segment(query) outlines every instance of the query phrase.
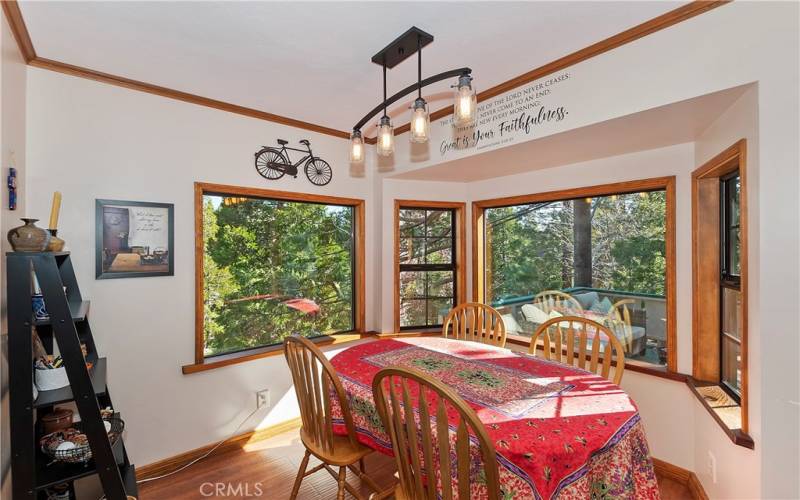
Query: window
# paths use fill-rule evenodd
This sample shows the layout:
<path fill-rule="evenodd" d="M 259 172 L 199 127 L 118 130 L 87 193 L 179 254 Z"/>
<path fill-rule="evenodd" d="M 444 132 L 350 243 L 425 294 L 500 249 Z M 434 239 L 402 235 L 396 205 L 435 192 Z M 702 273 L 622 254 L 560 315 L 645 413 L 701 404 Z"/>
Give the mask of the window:
<path fill-rule="evenodd" d="M 645 367 L 674 369 L 674 305 L 670 290 L 674 265 L 674 242 L 673 177 L 512 198 L 476 202 L 476 246 L 478 299 L 498 309 L 503 316 L 509 334 L 529 338 L 539 325 L 551 318 L 562 315 L 585 316 L 609 327 L 623 344 L 626 360 Z"/>
<path fill-rule="evenodd" d="M 363 247 L 363 201 L 263 190 L 197 184 L 196 193 L 198 238 L 198 285 L 198 346 L 195 363 L 204 363 L 277 345 L 292 333 L 314 338 L 363 329 L 363 294 L 359 277 Z"/>
<path fill-rule="evenodd" d="M 397 278 L 396 309 L 397 313 L 396 326 L 399 330 L 434 328 L 441 326 L 446 315 L 462 298 L 464 286 L 460 263 L 463 250 L 459 244 L 463 239 L 463 203 L 427 202 L 402 201 L 397 203 L 396 210 L 396 264 Z"/>
<path fill-rule="evenodd" d="M 740 270 L 740 192 L 740 177 L 737 171 L 720 178 L 720 219 L 721 223 L 720 242 L 720 302 L 721 306 L 720 353 L 720 380 L 722 385 L 737 402 L 741 399 L 741 343 L 742 309 Z"/>
<path fill-rule="evenodd" d="M 743 138 L 692 172 L 692 269 L 693 359 L 691 380 L 698 398 L 735 443 L 752 448 L 754 441 L 747 435 L 748 424 L 747 273 L 746 142 Z"/>

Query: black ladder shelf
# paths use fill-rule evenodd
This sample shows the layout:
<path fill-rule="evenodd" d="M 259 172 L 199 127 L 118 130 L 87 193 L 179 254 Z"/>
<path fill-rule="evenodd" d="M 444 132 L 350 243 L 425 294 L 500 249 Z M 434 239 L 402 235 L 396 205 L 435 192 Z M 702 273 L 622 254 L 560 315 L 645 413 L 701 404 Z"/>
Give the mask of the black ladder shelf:
<path fill-rule="evenodd" d="M 107 500 L 124 500 L 129 497 L 138 497 L 135 469 L 130 462 L 121 436 L 111 446 L 99 409 L 113 406 L 106 382 L 107 360 L 98 356 L 87 316 L 90 302 L 82 300 L 69 252 L 10 252 L 6 254 L 7 284 L 11 449 L 13 500 L 40 500 L 46 498 L 45 489 L 64 482 L 70 485 L 71 498 L 75 496 L 73 481 L 97 473 Z M 86 465 L 79 464 L 54 463 L 39 450 L 38 441 L 42 433 L 36 428 L 37 412 L 53 410 L 54 405 L 74 400 L 80 415 L 82 431 L 88 438 L 93 457 Z M 63 359 L 70 385 L 60 389 L 39 392 L 38 397 L 33 399 L 33 379 L 31 330 L 35 328 L 46 350 L 52 354 L 55 341 Z M 34 274 L 38 280 L 50 318 L 46 321 L 35 320 L 32 312 L 31 299 Z M 85 359 L 80 344 L 86 344 L 87 353 Z M 87 371 L 86 362 L 92 362 L 92 368 Z"/>

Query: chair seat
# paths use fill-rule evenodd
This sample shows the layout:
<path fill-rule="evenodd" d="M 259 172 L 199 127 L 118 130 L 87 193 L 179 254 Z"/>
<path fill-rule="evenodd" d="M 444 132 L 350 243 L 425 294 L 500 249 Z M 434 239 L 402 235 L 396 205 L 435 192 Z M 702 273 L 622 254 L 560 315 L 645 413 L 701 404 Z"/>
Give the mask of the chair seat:
<path fill-rule="evenodd" d="M 315 444 L 314 439 L 307 435 L 304 428 L 301 428 L 300 433 L 301 440 L 306 448 L 316 457 L 327 464 L 337 466 L 346 466 L 354 463 L 372 452 L 373 450 L 359 443 L 353 444 L 347 436 L 342 436 L 334 435 L 332 440 L 333 446 L 331 453 L 325 450 Z"/>

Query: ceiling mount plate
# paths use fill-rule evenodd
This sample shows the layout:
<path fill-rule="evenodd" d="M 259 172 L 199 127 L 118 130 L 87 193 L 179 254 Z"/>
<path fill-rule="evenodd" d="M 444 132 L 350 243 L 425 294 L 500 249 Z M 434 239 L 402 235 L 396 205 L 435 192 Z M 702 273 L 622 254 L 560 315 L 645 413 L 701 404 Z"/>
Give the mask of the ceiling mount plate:
<path fill-rule="evenodd" d="M 416 27 L 412 27 L 371 58 L 372 62 L 382 66 L 385 64 L 387 68 L 392 68 L 417 52 L 418 42 L 420 49 L 433 41 L 434 37 Z"/>

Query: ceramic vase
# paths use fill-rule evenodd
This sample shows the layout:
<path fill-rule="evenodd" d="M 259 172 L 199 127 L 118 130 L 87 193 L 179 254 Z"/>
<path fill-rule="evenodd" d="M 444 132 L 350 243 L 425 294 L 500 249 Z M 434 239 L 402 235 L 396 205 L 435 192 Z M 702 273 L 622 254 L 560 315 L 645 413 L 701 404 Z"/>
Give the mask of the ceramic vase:
<path fill-rule="evenodd" d="M 47 247 L 51 237 L 50 233 L 46 230 L 35 225 L 38 219 L 26 218 L 22 218 L 24 225 L 12 229 L 7 233 L 7 238 L 14 251 L 25 252 L 44 252 Z"/>
<path fill-rule="evenodd" d="M 49 243 L 46 250 L 49 252 L 61 252 L 65 245 L 65 241 L 57 236 L 57 230 L 53 229 L 48 230 L 51 236 Z"/>

